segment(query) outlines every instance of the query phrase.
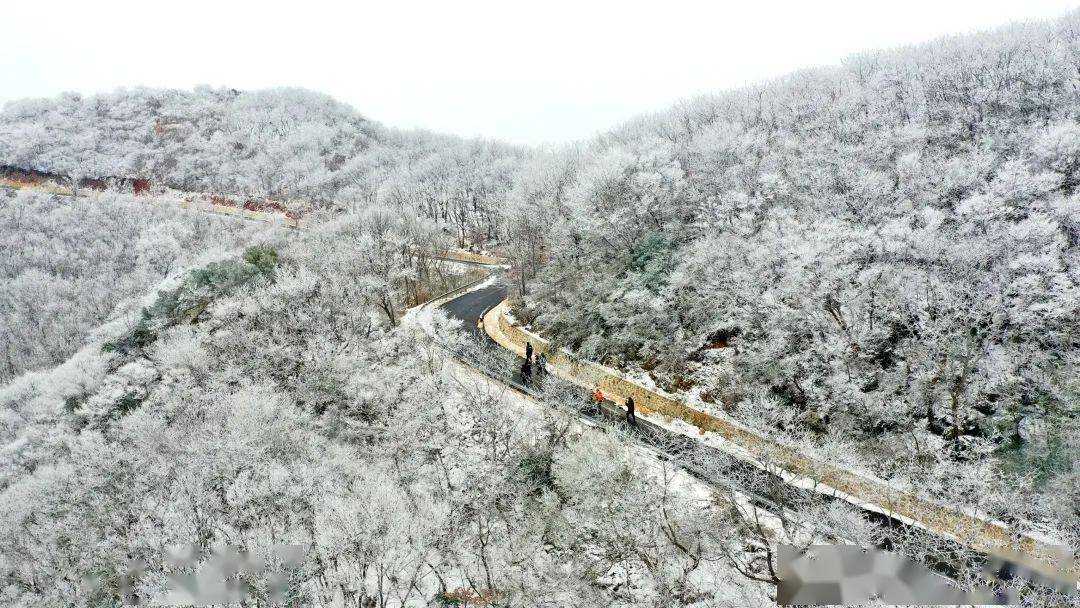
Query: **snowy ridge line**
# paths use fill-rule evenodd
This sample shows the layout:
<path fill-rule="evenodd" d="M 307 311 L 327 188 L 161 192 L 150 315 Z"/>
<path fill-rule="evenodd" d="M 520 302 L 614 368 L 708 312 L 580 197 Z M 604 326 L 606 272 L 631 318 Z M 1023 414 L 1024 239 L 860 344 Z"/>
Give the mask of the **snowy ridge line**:
<path fill-rule="evenodd" d="M 601 365 L 578 359 L 563 349 L 552 353 L 549 341 L 509 321 L 506 312 L 508 300 L 504 300 L 490 311 L 483 320 L 484 331 L 501 346 L 523 358 L 525 341 L 532 341 L 535 351 L 548 353 L 550 368 L 571 382 L 588 389 L 599 388 L 609 395 L 621 397 L 631 392 L 639 409 L 679 420 L 695 427 L 701 436 L 711 431 L 709 438 L 721 440 L 726 452 L 752 465 L 772 472 L 789 484 L 839 498 L 862 509 L 883 514 L 905 523 L 910 523 L 942 538 L 962 544 L 981 553 L 1023 565 L 1047 577 L 1077 583 L 1077 565 L 1055 548 L 1018 532 L 1018 550 L 1009 546 L 1013 540 L 1008 529 L 999 522 L 934 503 L 894 488 L 883 482 L 813 459 L 744 427 L 694 409 L 677 400 L 642 386 Z"/>

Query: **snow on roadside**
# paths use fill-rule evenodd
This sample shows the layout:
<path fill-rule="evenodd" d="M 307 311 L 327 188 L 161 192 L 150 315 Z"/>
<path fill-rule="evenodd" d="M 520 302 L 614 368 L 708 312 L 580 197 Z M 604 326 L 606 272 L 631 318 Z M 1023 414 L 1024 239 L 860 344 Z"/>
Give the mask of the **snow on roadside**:
<path fill-rule="evenodd" d="M 434 325 L 434 310 L 446 302 L 466 294 L 486 288 L 494 284 L 497 280 L 497 276 L 491 275 L 486 279 L 460 292 L 453 292 L 451 295 L 414 306 L 406 310 L 401 320 L 402 325 L 410 325 L 415 324 L 429 335 L 434 336 L 436 329 Z"/>
<path fill-rule="evenodd" d="M 639 469 L 652 479 L 668 479 L 671 491 L 689 502 L 697 502 L 703 505 L 714 506 L 717 495 L 713 486 L 667 460 L 651 447 L 635 442 L 629 446 L 630 453 L 639 465 Z M 575 432 L 605 432 L 600 424 L 588 419 L 575 416 L 507 387 L 459 361 L 451 359 L 452 371 L 458 381 L 476 382 L 487 389 L 498 393 L 505 404 L 518 410 L 525 419 L 541 421 L 544 412 L 556 412 L 571 419 Z M 740 512 L 749 517 L 755 514 L 763 520 L 766 528 L 775 533 L 780 542 L 790 542 L 777 515 L 753 505 L 750 496 L 734 490 L 733 495 Z M 696 428 L 682 421 L 674 421 L 694 429 L 696 435 Z"/>

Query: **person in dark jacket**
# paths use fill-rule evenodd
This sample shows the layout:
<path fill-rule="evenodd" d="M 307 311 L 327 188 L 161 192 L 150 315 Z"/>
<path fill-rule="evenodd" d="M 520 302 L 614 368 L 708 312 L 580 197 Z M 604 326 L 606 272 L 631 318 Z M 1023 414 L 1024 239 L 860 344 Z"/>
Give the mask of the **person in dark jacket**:
<path fill-rule="evenodd" d="M 527 358 L 522 364 L 520 370 L 521 382 L 526 385 L 530 384 L 531 379 L 532 375 L 532 366 L 530 361 Z"/>
<path fill-rule="evenodd" d="M 546 375 L 547 370 L 546 365 L 547 364 L 546 357 L 544 353 L 538 353 L 535 359 L 536 371 L 538 376 L 542 376 Z"/>
<path fill-rule="evenodd" d="M 527 342 L 525 353 L 525 357 L 526 361 L 531 361 L 533 352 L 533 347 L 531 342 Z"/>
<path fill-rule="evenodd" d="M 632 426 L 636 426 L 635 404 L 632 397 L 628 397 L 625 402 L 626 408 L 626 420 L 628 424 Z"/>

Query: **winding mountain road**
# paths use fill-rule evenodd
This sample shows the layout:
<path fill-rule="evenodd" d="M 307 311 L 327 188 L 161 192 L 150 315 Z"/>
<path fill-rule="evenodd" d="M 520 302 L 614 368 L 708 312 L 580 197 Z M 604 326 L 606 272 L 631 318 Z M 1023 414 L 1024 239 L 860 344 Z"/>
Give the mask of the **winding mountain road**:
<path fill-rule="evenodd" d="M 669 456 L 694 475 L 719 487 L 724 486 L 744 493 L 758 506 L 768 509 L 779 507 L 772 499 L 761 499 L 762 493 L 777 497 L 781 503 L 788 502 L 775 492 L 774 478 L 784 482 L 784 495 L 792 497 L 812 490 L 797 487 L 775 471 L 765 471 L 691 437 L 677 433 L 639 414 L 638 425 L 632 435 L 633 439 Z M 1029 538 L 1024 538 L 1024 547 L 1018 551 L 1001 548 L 981 536 L 989 531 L 1001 534 L 994 525 L 945 507 L 937 507 L 949 515 L 948 522 L 966 527 L 972 524 L 979 533 L 972 535 L 957 534 L 949 525 L 944 529 L 898 515 L 867 500 L 853 500 L 843 499 L 864 509 L 870 519 L 902 536 L 915 535 L 930 535 L 945 543 L 941 548 L 965 546 L 996 560 L 1003 560 L 1057 581 L 1075 589 L 1076 574 L 1072 566 L 1059 564 L 1048 558 L 1047 548 Z M 482 316 L 508 296 L 508 287 L 497 279 L 493 284 L 461 294 L 440 304 L 449 317 L 463 321 L 462 331 L 478 336 L 482 342 L 496 348 L 503 348 L 478 325 Z M 533 393 L 532 387 L 522 386 L 513 366 L 500 370 L 481 369 L 479 364 L 464 362 L 520 392 Z M 623 416 L 622 406 L 606 402 L 600 410 L 581 408 L 576 415 L 596 421 L 619 421 Z M 953 567 L 946 556 L 934 568 L 949 576 Z M 557 381 L 581 393 L 584 401 L 584 390 L 552 375 L 547 381 Z M 957 554 L 952 550 L 945 550 L 946 554 Z M 887 537 L 899 538 L 890 532 Z"/>

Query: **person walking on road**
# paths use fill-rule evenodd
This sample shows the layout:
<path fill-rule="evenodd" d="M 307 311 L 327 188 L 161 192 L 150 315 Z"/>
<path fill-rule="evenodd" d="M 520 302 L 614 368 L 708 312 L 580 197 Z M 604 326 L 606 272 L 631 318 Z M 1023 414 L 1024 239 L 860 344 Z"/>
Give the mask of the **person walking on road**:
<path fill-rule="evenodd" d="M 529 385 L 531 381 L 532 373 L 532 366 L 530 361 L 527 358 L 522 364 L 520 369 L 521 381 L 523 385 Z"/>
<path fill-rule="evenodd" d="M 636 426 L 635 404 L 632 397 L 628 397 L 625 402 L 626 408 L 626 420 L 628 424 L 632 426 Z"/>
<path fill-rule="evenodd" d="M 533 347 L 531 342 L 527 342 L 527 345 L 525 351 L 525 358 L 527 362 L 531 361 L 533 353 Z"/>

